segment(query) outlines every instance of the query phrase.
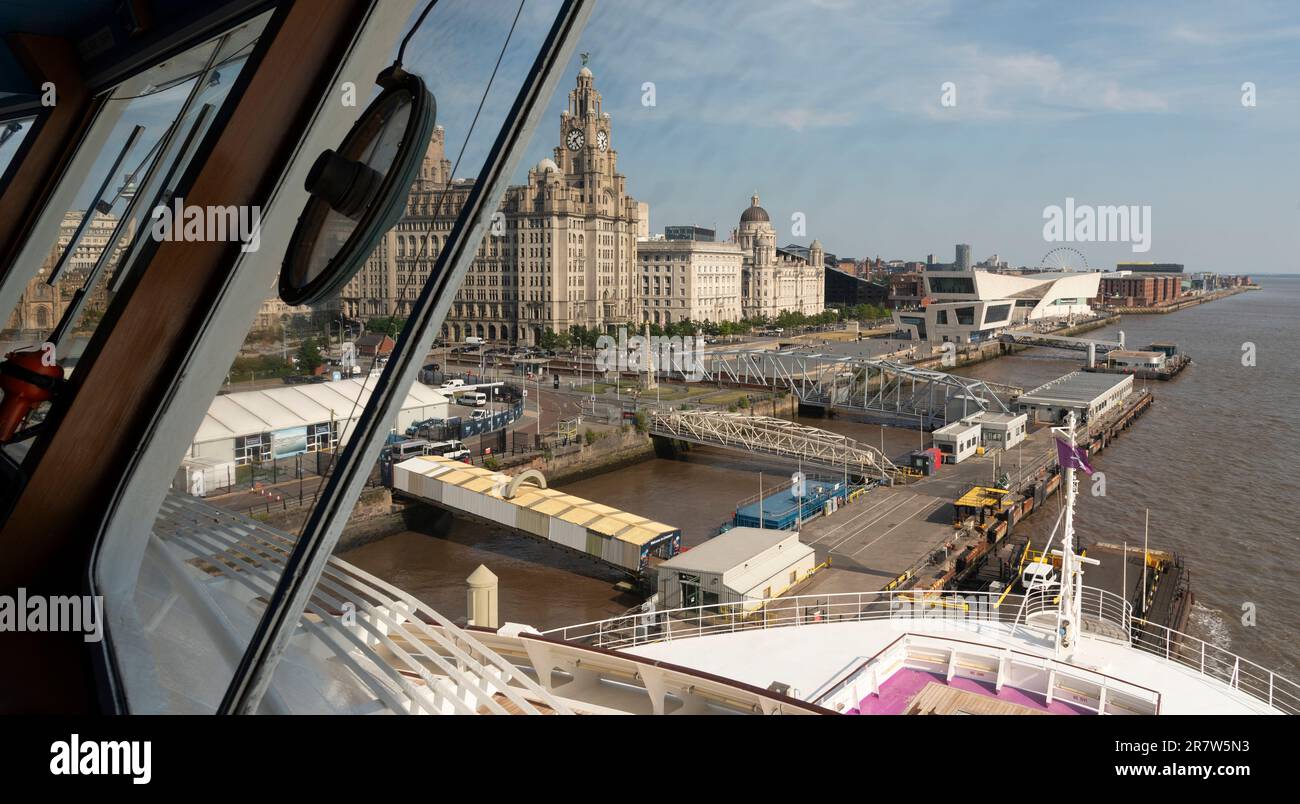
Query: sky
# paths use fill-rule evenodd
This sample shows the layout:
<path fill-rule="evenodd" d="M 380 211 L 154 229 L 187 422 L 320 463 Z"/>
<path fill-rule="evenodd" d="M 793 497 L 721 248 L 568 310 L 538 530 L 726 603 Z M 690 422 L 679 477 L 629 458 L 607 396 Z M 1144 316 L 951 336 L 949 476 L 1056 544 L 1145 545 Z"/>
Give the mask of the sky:
<path fill-rule="evenodd" d="M 755 191 L 772 217 L 781 244 L 819 241 L 839 256 L 952 261 L 955 243 L 970 243 L 975 261 L 996 254 L 1013 265 L 1038 265 L 1058 245 L 1076 248 L 1091 268 L 1112 268 L 1119 261 L 1179 262 L 1192 271 L 1262 274 L 1300 271 L 1300 250 L 1291 243 L 1300 226 L 1300 8 L 1293 3 L 1097 2 L 1081 3 L 812 0 L 600 0 L 580 41 L 612 124 L 611 143 L 632 196 L 649 204 L 651 231 L 691 222 L 729 234 Z M 520 3 L 515 0 L 442 0 L 410 42 L 407 63 L 433 91 L 457 177 L 475 176 L 559 6 L 558 0 L 526 0 L 491 89 L 487 82 Z M 1132 205 L 1150 210 L 1150 250 L 1136 253 L 1130 242 L 1053 242 L 1044 237 L 1044 210 L 1069 199 L 1079 206 Z M 580 65 L 575 57 L 534 136 L 515 180 L 559 143 L 559 118 Z M 135 100 L 123 123 L 149 121 L 144 149 L 167 120 L 168 99 Z M 1254 84 L 1254 106 L 1242 105 L 1245 82 Z M 792 229 L 796 213 L 807 222 L 802 235 Z M 647 82 L 654 85 L 654 105 L 645 104 Z M 480 100 L 484 110 L 466 142 Z M 177 104 L 186 90 L 166 93 Z"/>
<path fill-rule="evenodd" d="M 1013 265 L 1036 265 L 1056 246 L 1076 247 L 1091 267 L 1112 267 L 1119 261 L 1181 262 L 1190 270 L 1264 273 L 1300 270 L 1293 238 L 1300 229 L 1300 12 L 1294 3 L 1206 4 L 1189 3 L 859 2 L 840 0 L 709 2 L 603 0 L 580 41 L 613 122 L 612 142 L 631 195 L 650 204 L 652 232 L 668 224 L 695 223 L 730 232 L 755 191 L 772 217 L 781 243 L 820 240 L 828 251 L 844 256 L 952 260 L 956 242 L 969 243 L 976 261 L 996 253 Z M 450 144 L 458 143 L 484 83 L 450 90 L 451 65 L 479 62 L 484 82 L 516 4 L 510 0 L 487 0 L 499 24 L 482 23 L 467 37 L 440 5 L 418 36 L 416 65 L 431 79 Z M 1079 206 L 1128 205 L 1151 208 L 1150 251 L 1134 253 L 1132 242 L 1053 242 L 1044 238 L 1044 210 L 1069 198 Z M 490 99 L 505 108 L 557 4 L 529 1 Z M 532 142 L 525 165 L 532 165 L 559 142 L 558 118 L 579 67 L 573 63 Z M 473 142 L 458 175 L 483 158 Z M 955 84 L 956 106 L 942 105 L 944 82 Z M 1255 84 L 1255 106 L 1242 105 L 1245 81 Z M 806 218 L 806 236 L 791 233 L 795 212 Z M 644 83 L 655 84 L 655 105 L 643 105 Z"/>

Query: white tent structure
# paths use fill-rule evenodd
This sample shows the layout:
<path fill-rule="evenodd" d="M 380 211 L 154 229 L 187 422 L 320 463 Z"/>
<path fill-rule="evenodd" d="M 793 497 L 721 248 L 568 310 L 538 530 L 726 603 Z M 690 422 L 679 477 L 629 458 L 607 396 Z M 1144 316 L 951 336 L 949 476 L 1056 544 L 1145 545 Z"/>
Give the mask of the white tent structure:
<path fill-rule="evenodd" d="M 373 377 L 297 385 L 220 395 L 216 396 L 195 435 L 187 458 L 241 464 L 313 451 L 346 442 L 369 397 L 375 381 Z M 448 398 L 433 388 L 417 383 L 412 386 L 393 426 L 401 433 L 413 421 L 430 418 L 447 418 Z"/>

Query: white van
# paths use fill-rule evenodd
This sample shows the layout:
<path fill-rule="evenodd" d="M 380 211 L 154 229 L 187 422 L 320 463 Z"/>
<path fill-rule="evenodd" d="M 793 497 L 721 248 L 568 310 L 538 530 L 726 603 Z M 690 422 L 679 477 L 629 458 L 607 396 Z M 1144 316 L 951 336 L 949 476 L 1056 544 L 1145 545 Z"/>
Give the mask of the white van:
<path fill-rule="evenodd" d="M 438 442 L 434 443 L 429 447 L 429 454 L 438 455 L 454 460 L 459 460 L 469 456 L 470 452 L 461 441 L 455 440 Z"/>
<path fill-rule="evenodd" d="M 449 379 L 441 384 L 440 389 L 445 390 L 451 390 L 465 385 L 465 381 L 462 379 Z"/>
<path fill-rule="evenodd" d="M 468 336 L 464 339 L 466 344 L 472 346 L 482 346 L 484 342 L 484 339 L 479 337 L 473 336 Z"/>
<path fill-rule="evenodd" d="M 474 391 L 460 393 L 456 397 L 456 401 L 462 405 L 477 407 L 484 407 L 487 403 L 487 397 L 485 393 Z"/>
<path fill-rule="evenodd" d="M 427 440 L 421 439 L 412 439 L 400 442 L 392 446 L 392 454 L 396 460 L 404 460 L 411 457 L 427 454 L 430 444 Z"/>

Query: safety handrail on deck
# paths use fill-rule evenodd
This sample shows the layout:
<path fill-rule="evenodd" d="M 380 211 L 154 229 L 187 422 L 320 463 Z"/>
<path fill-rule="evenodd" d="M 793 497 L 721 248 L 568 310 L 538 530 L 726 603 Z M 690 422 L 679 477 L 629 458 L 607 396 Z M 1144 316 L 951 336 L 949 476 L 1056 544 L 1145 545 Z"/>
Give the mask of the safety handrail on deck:
<path fill-rule="evenodd" d="M 921 591 L 913 590 L 804 595 L 764 600 L 746 599 L 730 603 L 652 611 L 561 627 L 543 632 L 546 636 L 566 641 L 590 641 L 594 646 L 618 650 L 651 643 L 723 633 L 797 625 L 894 619 L 936 619 L 953 618 L 1011 624 L 1020 618 L 1025 600 L 1014 614 L 996 605 L 1002 593 Z M 1300 715 L 1300 684 L 1209 642 L 1135 616 L 1131 604 L 1110 591 L 1084 586 L 1082 606 L 1085 622 L 1113 624 L 1113 635 L 1082 629 L 1086 638 L 1118 640 L 1134 648 L 1227 685 L 1279 711 Z M 953 606 L 955 596 L 966 598 L 965 605 Z"/>

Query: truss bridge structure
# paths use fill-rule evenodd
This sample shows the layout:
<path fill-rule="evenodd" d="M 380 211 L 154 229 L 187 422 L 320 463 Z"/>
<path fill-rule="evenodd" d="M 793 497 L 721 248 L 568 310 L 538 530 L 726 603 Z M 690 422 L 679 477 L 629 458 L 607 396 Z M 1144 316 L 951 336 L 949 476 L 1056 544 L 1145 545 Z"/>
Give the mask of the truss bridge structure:
<path fill-rule="evenodd" d="M 787 459 L 801 464 L 891 485 L 902 476 L 896 466 L 878 449 L 839 434 L 780 419 L 711 410 L 652 410 L 649 423 L 651 435 L 692 443 Z"/>

